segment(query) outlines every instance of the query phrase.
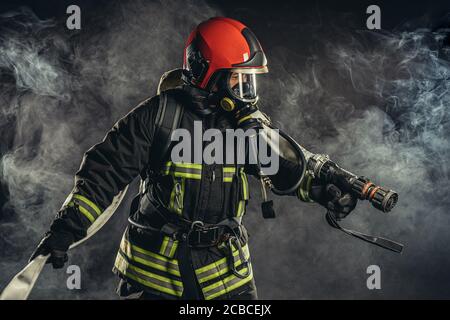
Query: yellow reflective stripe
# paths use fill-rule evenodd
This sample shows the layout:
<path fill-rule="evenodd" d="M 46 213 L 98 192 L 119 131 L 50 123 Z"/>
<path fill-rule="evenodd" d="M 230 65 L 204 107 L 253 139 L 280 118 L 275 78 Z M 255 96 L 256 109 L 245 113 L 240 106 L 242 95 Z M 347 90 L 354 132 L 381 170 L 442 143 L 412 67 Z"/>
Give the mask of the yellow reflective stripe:
<path fill-rule="evenodd" d="M 119 254 L 118 254 L 116 258 L 115 266 L 122 274 L 131 279 L 159 291 L 174 295 L 180 297 L 182 294 L 182 290 L 177 290 L 162 286 L 141 278 L 137 275 L 131 274 L 126 270 L 131 270 L 137 273 L 152 279 L 152 278 L 160 281 L 166 283 L 171 286 L 176 285 L 182 289 L 183 287 L 182 282 L 168 278 L 163 277 L 144 270 L 130 264 Z"/>
<path fill-rule="evenodd" d="M 179 172 L 175 172 L 173 173 L 175 177 L 181 177 L 195 179 L 201 179 L 201 174 L 187 173 Z"/>
<path fill-rule="evenodd" d="M 170 284 L 174 284 L 181 287 L 183 286 L 182 282 L 172 279 L 161 276 L 142 269 L 130 264 L 127 267 L 137 272 L 147 276 L 151 278 L 154 278 L 163 282 L 169 283 Z"/>
<path fill-rule="evenodd" d="M 173 257 L 176 251 L 178 245 L 178 241 L 174 241 L 174 242 L 170 251 L 169 256 L 171 258 Z"/>
<path fill-rule="evenodd" d="M 164 255 L 164 253 L 166 250 L 167 246 L 169 242 L 169 237 L 165 236 L 164 237 L 163 242 L 160 249 L 159 253 L 162 255 Z"/>
<path fill-rule="evenodd" d="M 225 257 L 212 263 L 208 265 L 201 268 L 195 270 L 195 273 L 198 275 L 204 272 L 214 268 L 223 263 L 226 262 L 227 257 Z M 248 258 L 248 245 L 246 244 L 242 249 L 247 258 Z M 239 254 L 239 251 L 235 248 L 233 248 L 233 256 L 235 256 Z"/>
<path fill-rule="evenodd" d="M 168 170 L 167 170 L 163 172 L 164 175 L 168 175 L 171 174 L 175 176 L 176 177 L 186 178 L 200 180 L 201 178 L 201 174 L 188 173 L 180 172 L 175 172 Z"/>
<path fill-rule="evenodd" d="M 298 189 L 297 195 L 300 200 L 305 201 L 306 201 L 305 198 L 303 186 L 304 185 L 304 181 L 302 181 Z M 306 179 L 306 175 L 305 178 L 303 179 Z"/>
<path fill-rule="evenodd" d="M 89 218 L 88 219 L 92 224 L 95 220 L 95 219 L 88 210 L 87 210 L 81 206 L 78 206 L 78 210 L 85 216 L 87 217 L 85 218 Z"/>
<path fill-rule="evenodd" d="M 177 291 L 166 288 L 155 284 L 146 280 L 140 278 L 131 274 L 127 273 L 124 274 L 124 275 L 129 278 L 144 285 L 162 292 L 177 296 L 177 297 L 181 297 L 182 293 L 182 291 Z"/>
<path fill-rule="evenodd" d="M 123 267 L 124 266 L 133 270 L 148 277 L 156 279 L 166 283 L 173 284 L 174 284 L 181 287 L 183 286 L 182 282 L 177 280 L 161 276 L 143 269 L 142 269 L 127 262 L 121 254 L 119 253 L 116 260 L 119 260 L 119 265 Z M 120 261 L 120 260 L 124 260 L 125 261 Z"/>
<path fill-rule="evenodd" d="M 116 257 L 114 265 L 115 269 L 116 268 L 123 273 L 124 273 L 126 269 L 129 264 L 128 261 L 121 256 L 120 252 L 119 252 Z"/>
<path fill-rule="evenodd" d="M 166 163 L 165 166 L 167 166 L 171 167 L 171 166 L 184 168 L 197 169 L 202 169 L 202 164 L 190 163 L 174 163 L 170 161 Z"/>
<path fill-rule="evenodd" d="M 176 183 L 174 180 L 174 185 L 171 192 L 169 202 L 169 210 L 173 210 L 174 208 L 175 199 L 176 189 Z"/>
<path fill-rule="evenodd" d="M 206 266 L 195 270 L 195 273 L 198 275 L 204 272 L 214 268 L 217 268 L 217 266 L 225 262 L 227 258 L 225 257 Z M 238 253 L 238 251 L 234 252 L 233 251 L 233 255 L 237 255 Z"/>
<path fill-rule="evenodd" d="M 215 278 L 221 275 L 226 274 L 229 270 L 229 268 L 228 263 L 224 268 L 217 272 L 209 275 L 205 277 L 199 279 L 199 283 L 202 283 Z M 237 267 L 241 265 L 243 263 L 241 259 L 239 258 L 235 264 L 235 267 Z M 249 258 L 247 257 L 246 257 L 247 259 Z"/>
<path fill-rule="evenodd" d="M 253 116 L 249 115 L 244 117 L 240 119 L 239 119 L 237 123 L 238 125 L 247 120 L 253 118 L 251 117 Z"/>
<path fill-rule="evenodd" d="M 205 300 L 210 300 L 222 295 L 228 293 L 237 288 L 242 286 L 247 283 L 251 281 L 253 277 L 253 273 L 251 269 L 250 270 L 250 274 L 245 278 L 227 287 L 223 286 L 224 284 L 233 280 L 237 278 L 234 274 L 208 287 L 202 289 L 205 295 Z M 225 287 L 224 288 L 224 289 L 210 295 L 207 295 L 207 292 L 221 286 Z M 239 272 L 246 273 L 248 270 L 248 268 L 244 268 Z"/>
<path fill-rule="evenodd" d="M 240 200 L 238 204 L 237 213 L 236 211 L 236 216 L 238 217 L 242 216 L 245 210 L 245 202 L 244 200 Z"/>
<path fill-rule="evenodd" d="M 248 187 L 247 180 L 246 176 L 244 172 L 241 172 L 241 176 L 243 187 L 243 195 L 244 199 L 242 200 L 248 200 Z"/>
<path fill-rule="evenodd" d="M 143 249 L 132 244 L 131 243 L 131 248 L 136 251 L 147 255 L 153 257 L 162 261 L 171 263 L 177 265 L 178 265 L 178 261 L 176 260 L 170 259 L 147 250 Z"/>
<path fill-rule="evenodd" d="M 134 261 L 139 263 L 153 268 L 179 277 L 181 276 L 179 270 L 171 269 L 170 268 L 145 259 L 138 256 L 134 255 L 130 257 L 128 254 L 124 253 L 130 260 Z"/>
<path fill-rule="evenodd" d="M 81 195 L 77 194 L 73 194 L 73 198 L 77 199 L 82 201 L 91 207 L 97 214 L 97 215 L 101 215 L 102 212 L 101 211 L 92 201 Z"/>
<path fill-rule="evenodd" d="M 311 176 L 308 175 L 304 178 L 307 180 L 302 181 L 302 182 L 298 190 L 297 196 L 298 194 L 299 199 L 305 202 L 313 202 L 313 201 L 309 196 L 309 192 L 311 188 L 312 180 L 313 180 Z"/>
<path fill-rule="evenodd" d="M 201 180 L 201 174 L 202 166 L 201 164 L 187 163 L 174 163 L 169 161 L 165 165 L 163 170 L 163 174 L 167 175 L 171 174 L 175 177 L 178 177 Z"/>
<path fill-rule="evenodd" d="M 246 199 L 249 199 L 249 191 L 248 182 L 248 178 L 246 174 L 244 172 L 244 177 L 246 194 Z"/>
<path fill-rule="evenodd" d="M 237 277 L 233 274 L 234 275 L 231 275 L 222 280 L 220 280 L 202 289 L 204 293 L 206 293 L 228 282 Z M 248 268 L 246 267 L 241 270 L 238 271 L 243 274 L 247 272 L 248 270 Z M 246 277 L 250 277 L 250 273 L 249 275 Z M 247 278 L 243 279 L 244 280 Z"/>
<path fill-rule="evenodd" d="M 181 276 L 180 272 L 177 270 L 171 269 L 142 258 L 135 256 L 131 257 L 129 257 L 131 260 L 142 264 L 153 268 L 158 270 L 163 271 L 176 276 Z"/>
<path fill-rule="evenodd" d="M 134 249 L 127 240 L 123 238 L 120 247 L 121 251 L 130 259 L 134 261 L 138 262 L 142 264 L 162 271 L 167 272 L 176 276 L 180 276 L 180 274 L 176 260 L 164 261 L 166 259 L 163 257 L 152 256 L 147 253 L 141 252 L 147 250 L 140 249 L 140 251 L 136 250 L 136 246 Z M 150 260 L 153 259 L 153 261 Z"/>
<path fill-rule="evenodd" d="M 185 179 L 182 179 L 181 182 L 181 189 L 179 197 L 179 203 L 180 207 L 178 207 L 177 208 L 177 213 L 181 215 L 183 211 L 184 205 L 185 186 Z M 178 206 L 178 204 L 176 205 Z"/>
<path fill-rule="evenodd" d="M 303 188 L 302 187 L 301 185 L 298 189 L 298 194 L 297 194 L 299 199 L 303 201 L 305 201 L 305 197 Z"/>
<path fill-rule="evenodd" d="M 177 163 L 167 162 L 163 170 L 163 174 L 166 175 L 172 174 L 173 176 L 178 177 L 201 180 L 201 176 L 202 164 L 182 163 Z M 224 178 L 224 182 L 232 182 L 232 176 L 228 177 L 224 174 L 233 174 L 237 171 L 235 167 L 223 167 Z M 177 168 L 188 169 L 192 169 L 199 170 L 199 172 L 189 172 L 177 171 Z"/>
<path fill-rule="evenodd" d="M 234 167 L 223 167 L 223 182 L 232 182 L 233 180 L 233 175 L 235 174 L 236 170 L 236 168 Z"/>

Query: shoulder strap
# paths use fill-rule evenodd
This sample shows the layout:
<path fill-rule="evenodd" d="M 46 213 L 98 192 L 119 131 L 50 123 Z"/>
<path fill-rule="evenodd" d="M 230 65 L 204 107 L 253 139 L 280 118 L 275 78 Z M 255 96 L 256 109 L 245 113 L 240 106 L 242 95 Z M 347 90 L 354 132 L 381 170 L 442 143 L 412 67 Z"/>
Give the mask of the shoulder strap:
<path fill-rule="evenodd" d="M 161 92 L 160 97 L 159 106 L 156 117 L 155 126 L 155 130 L 150 158 L 150 168 L 154 171 L 158 170 L 162 165 L 171 145 L 171 137 L 172 133 L 175 129 L 179 128 L 184 111 L 183 105 L 176 98 L 174 93 L 170 94 L 172 90 Z"/>

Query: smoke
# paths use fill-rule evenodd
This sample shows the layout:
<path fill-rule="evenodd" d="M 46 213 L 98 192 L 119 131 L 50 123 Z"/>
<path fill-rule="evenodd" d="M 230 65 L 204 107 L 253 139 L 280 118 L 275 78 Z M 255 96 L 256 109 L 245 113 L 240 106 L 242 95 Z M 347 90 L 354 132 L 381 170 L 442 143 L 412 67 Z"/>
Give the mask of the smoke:
<path fill-rule="evenodd" d="M 405 252 L 399 256 L 356 240 L 327 227 L 323 217 L 324 211 L 316 207 L 278 199 L 276 203 L 279 219 L 264 226 L 256 222 L 257 218 L 251 217 L 250 227 L 253 237 L 257 281 L 262 298 L 384 298 L 445 298 L 450 296 L 447 271 L 450 261 L 445 253 L 448 249 L 450 217 L 448 213 L 449 163 L 450 150 L 448 140 L 450 129 L 448 109 L 450 105 L 450 48 L 444 44 L 449 35 L 449 29 L 418 29 L 414 31 L 372 32 L 365 31 L 351 32 L 335 28 L 326 31 L 302 27 L 304 34 L 320 34 L 316 39 L 305 42 L 316 49 L 315 53 L 291 63 L 296 55 L 283 48 L 272 48 L 272 69 L 277 76 L 265 82 L 262 92 L 276 92 L 275 96 L 262 97 L 269 115 L 281 126 L 311 151 L 327 154 L 340 165 L 357 174 L 369 177 L 382 185 L 395 189 L 400 195 L 399 205 L 388 215 L 381 214 L 366 203 L 361 203 L 343 224 L 358 230 L 389 237 L 406 244 Z M 366 286 L 366 268 L 372 264 L 380 265 L 382 272 L 382 291 L 369 291 Z M 254 203 L 253 211 L 260 211 Z"/>
<path fill-rule="evenodd" d="M 248 23 L 260 40 L 268 56 L 270 72 L 259 85 L 262 107 L 276 123 L 312 152 L 325 153 L 344 168 L 398 191 L 400 202 L 390 215 L 382 214 L 364 202 L 342 223 L 354 229 L 388 237 L 404 243 L 407 247 L 400 256 L 346 236 L 326 225 L 323 208 L 288 198 L 274 198 L 278 219 L 261 222 L 258 185 L 253 181 L 252 198 L 246 220 L 251 235 L 252 261 L 260 297 L 269 299 L 354 298 L 449 298 L 450 294 L 448 270 L 450 266 L 448 252 L 450 217 L 448 213 L 449 201 L 446 194 L 449 189 L 449 66 L 448 29 L 399 28 L 393 31 L 357 31 L 349 25 L 347 29 L 336 27 L 350 24 L 348 14 L 327 20 L 327 14 L 295 13 L 295 23 L 289 23 L 289 12 L 278 17 L 271 14 L 270 23 L 262 17 L 251 18 L 257 11 L 240 8 L 234 17 Z M 139 102 L 154 93 L 160 75 L 167 70 L 180 66 L 182 46 L 189 30 L 198 22 L 219 13 L 202 2 L 111 1 L 100 12 L 83 12 L 82 31 L 67 31 L 64 21 L 40 19 L 26 8 L 0 16 L 0 157 L 0 179 L 5 203 L 0 212 L 0 289 L 21 268 L 72 187 L 74 174 L 85 150 L 101 139 L 112 124 Z M 71 254 L 69 263 L 80 265 L 82 272 L 82 291 L 68 291 L 65 285 L 67 274 L 46 268 L 31 298 L 59 298 L 63 299 L 114 298 L 115 279 L 110 270 L 126 220 L 130 197 L 102 231 Z M 368 290 L 366 268 L 372 264 L 380 265 L 382 274 L 382 290 Z"/>
<path fill-rule="evenodd" d="M 83 154 L 89 147 L 101 140 L 109 128 L 139 102 L 154 94 L 161 73 L 181 65 L 183 45 L 191 29 L 201 21 L 217 15 L 216 10 L 201 2 L 133 1 L 110 1 L 101 14 L 82 10 L 82 30 L 72 32 L 66 28 L 64 19 L 42 20 L 26 7 L 0 15 L 0 118 L 1 146 L 0 179 L 2 186 L 0 225 L 1 274 L 0 287 L 4 287 L 9 280 L 24 264 L 73 186 L 73 176 L 79 165 Z M 70 262 L 80 265 L 82 272 L 82 291 L 68 291 L 65 284 L 67 274 L 45 270 L 31 298 L 115 298 L 114 287 L 116 282 L 111 272 L 115 252 L 125 225 L 128 203 L 124 203 L 122 212 L 117 213 L 108 227 L 93 238 L 88 245 L 73 252 Z M 136 192 L 135 186 L 129 192 Z"/>

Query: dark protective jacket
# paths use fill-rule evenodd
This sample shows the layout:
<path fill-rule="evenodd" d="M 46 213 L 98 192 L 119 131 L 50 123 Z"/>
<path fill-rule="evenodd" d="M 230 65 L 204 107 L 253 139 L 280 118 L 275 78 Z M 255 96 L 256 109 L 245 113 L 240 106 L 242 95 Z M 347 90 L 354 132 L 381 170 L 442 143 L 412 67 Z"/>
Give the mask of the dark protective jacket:
<path fill-rule="evenodd" d="M 219 164 L 174 163 L 170 161 L 170 151 L 164 160 L 162 168 L 153 168 L 149 165 L 151 154 L 160 151 L 153 149 L 155 122 L 161 96 L 157 95 L 144 101 L 115 124 L 101 143 L 94 146 L 85 153 L 81 166 L 75 177 L 75 187 L 52 225 L 51 230 L 65 229 L 71 232 L 76 240 L 84 238 L 87 229 L 111 203 L 115 195 L 139 175 L 142 180 L 140 193 L 133 202 L 130 215 L 139 223 L 160 230 L 167 221 L 150 201 L 157 197 L 171 217 L 180 217 L 186 221 L 201 221 L 207 224 L 216 224 L 234 216 L 239 222 L 245 213 L 249 195 L 247 174 L 252 172 L 252 168 L 239 165 Z M 180 269 L 181 264 L 190 266 L 203 299 L 228 298 L 255 289 L 248 247 L 248 237 L 244 227 L 240 236 L 240 247 L 231 245 L 232 256 L 223 243 L 214 247 L 185 249 L 189 251 L 181 255 L 182 242 L 160 232 L 145 230 L 130 224 L 124 232 L 113 270 L 120 277 L 133 286 L 165 298 L 182 298 L 186 280 Z M 185 110 L 179 127 L 192 132 L 194 121 L 202 121 L 203 130 L 214 128 L 224 131 L 235 127 L 232 118 L 224 112 L 206 109 L 203 96 L 194 88 L 186 86 L 182 89 L 172 90 L 165 93 L 183 105 Z M 279 176 L 273 179 L 281 181 L 289 178 L 289 168 L 281 168 Z M 299 190 L 298 195 L 301 200 L 308 201 L 306 181 Z M 230 269 L 231 262 L 241 276 L 237 276 Z"/>

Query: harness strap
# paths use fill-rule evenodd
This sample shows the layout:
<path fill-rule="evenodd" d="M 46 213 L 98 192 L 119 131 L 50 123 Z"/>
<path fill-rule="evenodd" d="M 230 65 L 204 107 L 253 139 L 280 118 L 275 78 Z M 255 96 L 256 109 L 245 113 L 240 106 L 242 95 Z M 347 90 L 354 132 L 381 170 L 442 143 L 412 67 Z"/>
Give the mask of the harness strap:
<path fill-rule="evenodd" d="M 154 136 L 153 137 L 152 151 L 150 157 L 150 169 L 155 172 L 160 168 L 169 150 L 172 143 L 171 138 L 172 132 L 177 129 L 180 125 L 184 110 L 183 105 L 177 101 L 174 93 L 168 94 L 171 92 L 175 92 L 175 90 L 167 90 L 169 91 L 162 92 L 159 97 L 159 107 L 156 115 Z"/>
<path fill-rule="evenodd" d="M 191 221 L 173 213 L 164 207 L 155 193 L 150 190 L 143 197 L 153 208 L 152 213 L 159 215 L 165 223 L 159 228 L 146 224 L 141 223 L 135 220 L 132 214 L 128 219 L 129 223 L 145 231 L 155 232 L 159 232 L 175 240 L 185 241 L 193 247 L 207 247 L 214 246 L 227 240 L 229 236 L 233 236 L 238 239 L 243 235 L 242 217 L 227 218 L 216 224 L 206 224 L 200 221 Z"/>
<path fill-rule="evenodd" d="M 188 226 L 183 226 L 168 222 L 160 228 L 156 228 L 150 225 L 145 225 L 134 220 L 131 215 L 128 219 L 130 224 L 145 231 L 158 232 L 175 240 L 187 242 L 189 247 L 208 247 L 215 246 L 226 241 L 231 238 L 236 239 L 240 246 L 239 239 L 242 233 L 241 229 L 242 225 L 238 225 L 231 227 L 226 223 L 222 223 L 207 226 L 197 223 L 200 221 L 194 221 Z"/>
<path fill-rule="evenodd" d="M 381 247 L 388 250 L 393 251 L 397 253 L 401 253 L 403 248 L 403 244 L 381 237 L 377 237 L 352 230 L 346 229 L 340 226 L 336 219 L 334 214 L 328 210 L 326 214 L 326 219 L 329 225 L 337 229 L 342 231 L 347 234 L 367 242 Z"/>

